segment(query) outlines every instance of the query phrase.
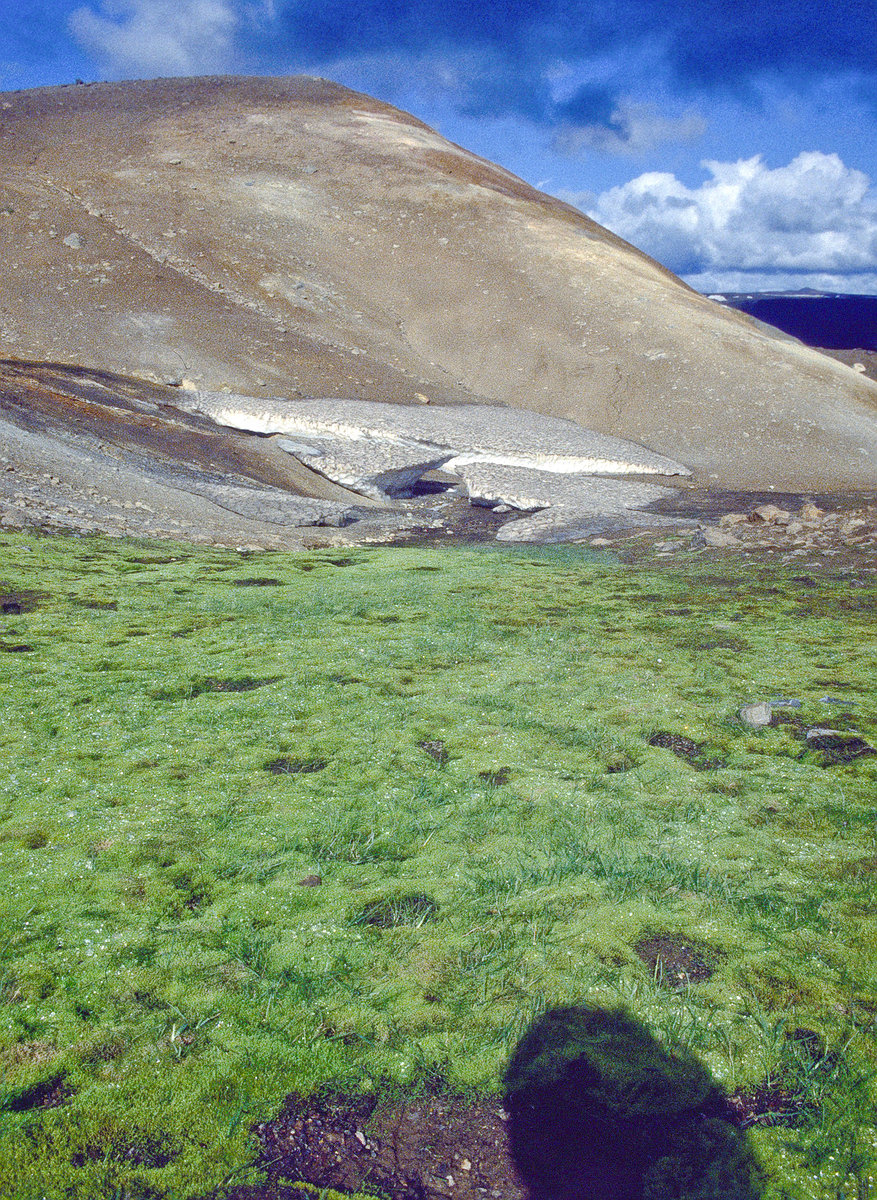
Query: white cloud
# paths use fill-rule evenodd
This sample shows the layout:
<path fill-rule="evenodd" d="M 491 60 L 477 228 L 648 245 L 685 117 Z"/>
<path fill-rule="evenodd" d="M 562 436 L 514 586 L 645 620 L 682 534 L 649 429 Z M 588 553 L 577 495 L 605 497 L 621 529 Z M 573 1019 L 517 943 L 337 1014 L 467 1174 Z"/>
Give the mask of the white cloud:
<path fill-rule="evenodd" d="M 818 287 L 825 290 L 877 291 L 877 198 L 865 173 L 846 167 L 837 154 L 803 152 L 786 166 L 770 170 L 759 156 L 731 163 L 704 162 L 710 176 L 700 187 L 688 188 L 670 173 L 650 172 L 604 192 L 583 206 L 591 217 L 664 263 L 701 290 L 752 290 L 756 288 Z M 568 193 L 561 197 L 573 203 L 584 198 Z"/>
<path fill-rule="evenodd" d="M 663 117 L 653 105 L 624 99 L 611 114 L 608 125 L 596 124 L 564 127 L 556 133 L 552 141 L 552 147 L 557 153 L 573 157 L 592 150 L 618 155 L 637 155 L 647 153 L 664 144 L 694 142 L 706 133 L 707 124 L 703 117 L 691 110 L 676 118 Z"/>
<path fill-rule="evenodd" d="M 240 21 L 234 0 L 106 0 L 100 14 L 87 7 L 76 9 L 69 18 L 70 32 L 83 49 L 97 57 L 111 75 L 185 75 L 227 70 L 233 67 L 236 57 L 234 44 Z"/>

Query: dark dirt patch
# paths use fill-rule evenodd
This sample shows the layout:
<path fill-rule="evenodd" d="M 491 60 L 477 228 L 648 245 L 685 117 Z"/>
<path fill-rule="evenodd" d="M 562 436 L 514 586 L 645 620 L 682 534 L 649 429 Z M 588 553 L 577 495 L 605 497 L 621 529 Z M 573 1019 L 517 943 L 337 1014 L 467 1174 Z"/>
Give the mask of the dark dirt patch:
<path fill-rule="evenodd" d="M 22 836 L 21 842 L 23 846 L 29 849 L 39 849 L 45 847 L 49 842 L 49 836 L 42 830 L 32 830 Z"/>
<path fill-rule="evenodd" d="M 5 1101 L 2 1107 L 7 1111 L 16 1112 L 23 1112 L 39 1108 L 57 1107 L 64 1103 L 73 1093 L 73 1089 L 68 1085 L 64 1074 L 60 1074 L 49 1079 L 12 1093 Z"/>
<path fill-rule="evenodd" d="M 629 755 L 623 755 L 606 763 L 605 770 L 607 774 L 623 773 L 639 764 L 636 759 Z"/>
<path fill-rule="evenodd" d="M 127 1144 L 106 1146 L 101 1144 L 91 1144 L 84 1152 L 74 1155 L 71 1160 L 73 1166 L 82 1168 L 88 1160 L 94 1161 L 105 1159 L 110 1161 L 131 1163 L 149 1169 L 158 1169 L 166 1166 L 179 1155 L 181 1149 L 169 1139 L 141 1134 Z"/>
<path fill-rule="evenodd" d="M 823 766 L 839 765 L 851 762 L 857 759 L 877 754 L 877 750 L 859 735 L 832 729 L 816 727 L 807 729 L 804 735 L 805 751 L 816 751 L 820 753 Z"/>
<path fill-rule="evenodd" d="M 223 679 L 208 677 L 200 684 L 195 686 L 192 691 L 193 696 L 204 693 L 223 692 L 243 692 L 257 689 L 277 682 L 282 677 L 276 676 L 274 677 L 254 678 L 250 677 Z"/>
<path fill-rule="evenodd" d="M 720 769 L 726 765 L 722 759 L 708 759 L 704 757 L 704 748 L 707 743 L 698 743 L 685 736 L 666 731 L 660 731 L 649 739 L 649 745 L 669 750 L 678 757 L 686 761 L 697 770 L 703 771 Z"/>
<path fill-rule="evenodd" d="M 804 721 L 796 712 L 786 707 L 776 707 L 772 710 L 770 725 L 774 727 L 781 725 L 787 725 L 798 731 L 804 729 Z"/>
<path fill-rule="evenodd" d="M 281 1200 L 302 1194 L 283 1187 L 284 1182 L 302 1182 L 347 1193 L 361 1191 L 398 1200 L 480 1200 L 493 1196 L 508 1200 L 525 1200 L 526 1195 L 511 1159 L 501 1107 L 496 1099 L 471 1103 L 460 1098 L 426 1097 L 400 1104 L 380 1103 L 372 1097 L 357 1098 L 335 1094 L 317 1098 L 288 1097 L 278 1118 L 254 1128 L 261 1149 L 257 1166 L 266 1172 L 267 1182 L 262 1185 L 234 1188 L 222 1194 L 228 1200 Z"/>
<path fill-rule="evenodd" d="M 248 578 L 236 579 L 232 581 L 232 586 L 241 587 L 273 587 L 284 586 L 283 581 L 275 578 L 263 578 L 256 577 Z"/>
<path fill-rule="evenodd" d="M 420 742 L 419 747 L 440 766 L 445 766 L 449 759 L 448 751 L 445 743 L 440 739 L 433 739 Z"/>
<path fill-rule="evenodd" d="M 709 962 L 711 955 L 709 949 L 701 944 L 681 936 L 663 934 L 650 937 L 638 943 L 634 948 L 636 953 L 650 969 L 658 981 L 671 988 L 678 989 L 694 983 L 703 982 L 712 977 L 713 969 Z"/>
<path fill-rule="evenodd" d="M 778 1083 L 764 1082 L 754 1089 L 735 1093 L 729 1098 L 728 1103 L 737 1125 L 742 1128 L 748 1128 L 755 1125 L 764 1126 L 778 1125 L 787 1126 L 798 1124 L 807 1109 L 795 1090 Z"/>
<path fill-rule="evenodd" d="M 441 526 L 433 526 L 432 521 L 402 532 L 394 540 L 394 544 L 404 546 L 424 546 L 447 543 L 452 539 L 464 545 L 494 544 L 497 530 L 510 519 L 510 514 L 504 513 L 500 514 L 489 508 L 470 504 L 468 498 L 456 497 L 440 505 Z M 438 509 L 429 516 L 438 515 Z"/>
<path fill-rule="evenodd" d="M 505 767 L 494 770 L 489 770 L 478 772 L 478 778 L 491 787 L 498 787 L 503 786 L 509 783 L 511 776 L 510 768 Z"/>
<path fill-rule="evenodd" d="M 140 565 L 156 565 L 179 564 L 188 561 L 184 558 L 173 556 L 151 555 L 153 556 L 144 556 L 132 557 L 129 562 Z"/>
<path fill-rule="evenodd" d="M 0 583 L 0 612 L 4 615 L 19 615 L 33 611 L 49 596 L 38 591 L 28 590 L 11 590 Z"/>
<path fill-rule="evenodd" d="M 24 643 L 13 644 L 5 643 L 0 643 L 0 651 L 11 653 L 22 653 L 31 652 L 35 649 L 32 645 Z"/>
<path fill-rule="evenodd" d="M 298 881 L 298 886 L 305 887 L 317 887 L 322 886 L 323 881 L 321 876 L 316 874 L 311 874 Z"/>
<path fill-rule="evenodd" d="M 722 634 L 693 643 L 682 643 L 696 650 L 706 652 L 718 649 L 730 650 L 736 653 L 746 653 L 750 648 L 749 643 L 742 639 L 729 634 Z"/>
<path fill-rule="evenodd" d="M 305 774 L 314 773 L 324 770 L 328 765 L 326 760 L 318 758 L 306 759 L 293 759 L 286 757 L 278 757 L 265 764 L 264 769 L 275 775 L 298 774 Z"/>
<path fill-rule="evenodd" d="M 812 1117 L 819 1109 L 811 1094 L 806 1096 L 802 1085 L 802 1076 L 810 1081 L 824 1076 L 838 1066 L 838 1055 L 828 1052 L 821 1036 L 812 1029 L 798 1027 L 786 1033 L 784 1054 L 785 1064 L 766 1078 L 754 1089 L 736 1092 L 729 1097 L 727 1102 L 737 1124 L 744 1128 L 754 1125 L 771 1126 L 777 1125 L 793 1127 Z"/>

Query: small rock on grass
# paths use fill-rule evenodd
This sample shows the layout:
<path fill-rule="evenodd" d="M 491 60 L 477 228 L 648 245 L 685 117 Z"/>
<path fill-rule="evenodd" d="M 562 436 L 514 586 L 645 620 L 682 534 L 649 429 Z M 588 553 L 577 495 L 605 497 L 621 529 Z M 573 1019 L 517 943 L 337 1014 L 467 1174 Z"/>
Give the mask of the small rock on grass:
<path fill-rule="evenodd" d="M 771 703 L 765 702 L 757 702 L 745 705 L 739 710 L 739 717 L 742 723 L 753 729 L 759 729 L 771 725 L 773 715 Z"/>

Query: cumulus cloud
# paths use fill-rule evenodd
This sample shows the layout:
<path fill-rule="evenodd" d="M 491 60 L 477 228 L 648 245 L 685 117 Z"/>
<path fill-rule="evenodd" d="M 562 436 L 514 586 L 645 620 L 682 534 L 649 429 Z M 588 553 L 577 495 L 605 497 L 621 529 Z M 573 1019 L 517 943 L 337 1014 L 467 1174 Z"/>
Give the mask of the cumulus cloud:
<path fill-rule="evenodd" d="M 846 166 L 837 155 L 813 151 L 800 154 L 786 166 L 770 170 L 759 156 L 735 162 L 704 162 L 709 178 L 699 187 L 689 188 L 669 172 L 649 172 L 588 200 L 568 193 L 561 197 L 582 205 L 591 217 L 645 251 L 703 290 L 747 290 L 757 287 L 815 286 L 851 290 L 871 290 L 877 275 L 877 197 L 866 174 Z"/>
<path fill-rule="evenodd" d="M 102 63 L 112 75 L 146 74 L 185 75 L 232 69 L 236 59 L 235 43 L 241 23 L 240 13 L 234 0 L 109 0 L 99 13 L 88 7 L 77 8 L 69 18 L 70 31 L 79 44 Z"/>
<path fill-rule="evenodd" d="M 623 99 L 611 112 L 606 123 L 564 126 L 553 136 L 552 147 L 557 153 L 569 156 L 578 156 L 592 150 L 619 155 L 635 155 L 648 153 L 664 144 L 696 141 L 706 133 L 706 121 L 695 111 L 689 110 L 679 118 L 668 118 L 661 115 L 654 105 Z"/>

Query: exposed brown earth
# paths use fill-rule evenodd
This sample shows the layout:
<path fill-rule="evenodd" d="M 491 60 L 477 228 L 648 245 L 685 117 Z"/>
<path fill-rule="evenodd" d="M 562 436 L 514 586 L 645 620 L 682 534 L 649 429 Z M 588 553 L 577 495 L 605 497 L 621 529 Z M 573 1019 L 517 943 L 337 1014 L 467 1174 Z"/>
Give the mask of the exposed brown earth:
<path fill-rule="evenodd" d="M 783 1095 L 785 1110 L 777 1112 L 774 1092 L 726 1095 L 696 1059 L 670 1053 L 624 1012 L 569 1008 L 550 1010 L 532 1026 L 513 1054 L 505 1080 L 506 1096 L 474 1100 L 427 1090 L 419 1095 L 378 1097 L 330 1092 L 309 1097 L 289 1094 L 276 1117 L 253 1128 L 259 1147 L 254 1166 L 264 1174 L 264 1183 L 235 1186 L 222 1194 L 225 1200 L 293 1200 L 296 1183 L 348 1193 L 362 1191 L 396 1200 L 551 1200 L 642 1200 L 643 1195 L 687 1194 L 687 1185 L 710 1175 L 710 1194 L 757 1200 L 760 1177 L 743 1127 L 760 1121 L 769 1104 L 771 1120 L 794 1119 L 798 1093 L 791 1078 Z M 682 938 L 654 938 L 636 948 L 670 987 L 694 986 L 710 977 L 701 947 Z M 582 1045 L 570 1042 L 577 1032 Z"/>
<path fill-rule="evenodd" d="M 306 1100 L 292 1094 L 275 1119 L 255 1128 L 260 1147 L 260 1164 L 267 1173 L 267 1183 L 231 1190 L 227 1200 L 285 1200 L 302 1194 L 284 1185 L 296 1181 L 344 1192 L 364 1191 L 398 1200 L 525 1200 L 527 1193 L 519 1177 L 509 1150 L 506 1127 L 507 1116 L 498 1100 L 471 1103 L 459 1098 L 424 1096 L 421 1100 L 377 1105 L 373 1099 L 334 1095 Z"/>
<path fill-rule="evenodd" d="M 860 374 L 695 293 L 654 262 L 569 207 L 454 145 L 405 113 L 322 80 L 205 77 L 37 90 L 0 96 L 0 262 L 0 353 L 168 380 L 186 375 L 204 389 L 419 402 L 505 404 L 569 418 L 686 462 L 702 487 L 832 491 L 874 487 L 877 480 L 877 386 Z"/>

